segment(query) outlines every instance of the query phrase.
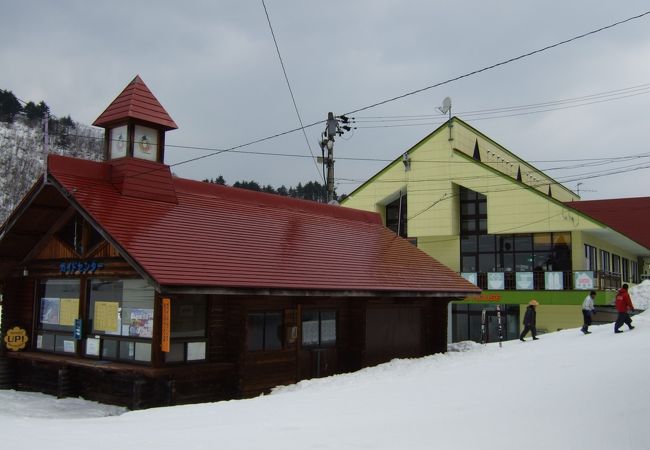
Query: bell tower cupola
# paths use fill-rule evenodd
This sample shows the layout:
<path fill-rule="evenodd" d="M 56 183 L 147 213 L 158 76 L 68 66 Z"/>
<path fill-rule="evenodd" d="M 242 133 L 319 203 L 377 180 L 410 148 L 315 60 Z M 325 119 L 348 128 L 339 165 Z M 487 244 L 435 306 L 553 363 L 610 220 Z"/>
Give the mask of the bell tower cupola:
<path fill-rule="evenodd" d="M 176 124 L 145 84 L 140 77 L 136 76 L 96 120 L 92 125 L 105 128 L 105 160 L 111 161 L 123 158 L 131 158 L 155 162 L 164 163 L 164 145 L 166 132 L 178 128 Z"/>

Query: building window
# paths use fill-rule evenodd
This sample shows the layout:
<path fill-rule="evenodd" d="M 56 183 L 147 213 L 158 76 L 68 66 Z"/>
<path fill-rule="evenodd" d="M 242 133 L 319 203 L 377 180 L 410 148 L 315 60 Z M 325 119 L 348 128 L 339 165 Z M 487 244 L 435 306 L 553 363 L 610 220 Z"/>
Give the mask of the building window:
<path fill-rule="evenodd" d="M 278 350 L 282 348 L 282 341 L 283 319 L 281 312 L 257 312 L 248 314 L 247 323 L 247 347 L 249 351 L 261 351 Z"/>
<path fill-rule="evenodd" d="M 151 339 L 153 335 L 154 319 L 154 289 L 141 279 L 109 280 L 90 280 L 89 316 L 91 335 L 86 338 L 86 355 L 103 359 L 142 362 L 150 362 L 152 348 Z"/>
<path fill-rule="evenodd" d="M 601 264 L 600 269 L 604 272 L 610 272 L 611 267 L 610 264 L 610 253 L 604 250 L 600 250 L 600 262 Z"/>
<path fill-rule="evenodd" d="M 36 348 L 40 350 L 61 353 L 76 353 L 77 343 L 73 335 L 74 324 L 79 315 L 80 291 L 80 279 L 52 279 L 41 281 L 39 288 L 39 315 Z"/>
<path fill-rule="evenodd" d="M 626 258 L 622 258 L 622 278 L 624 282 L 626 281 L 630 281 L 629 274 L 630 274 L 629 269 L 629 260 Z"/>
<path fill-rule="evenodd" d="M 306 310 L 302 312 L 302 347 L 317 347 L 332 346 L 336 345 L 337 324 L 336 323 L 336 311 L 331 311 Z"/>
<path fill-rule="evenodd" d="M 206 335 L 207 301 L 205 296 L 201 295 L 188 295 L 181 298 L 172 298 L 170 302 L 171 310 L 170 312 L 171 320 L 170 324 L 171 328 L 170 338 L 171 336 L 170 351 L 165 353 L 165 362 L 169 363 L 174 362 L 200 361 L 206 359 Z"/>
<path fill-rule="evenodd" d="M 612 254 L 612 272 L 616 274 L 621 274 L 621 257 L 618 255 Z"/>
<path fill-rule="evenodd" d="M 496 246 L 496 236 L 487 234 L 487 196 L 461 186 L 459 186 L 460 208 L 461 269 L 464 272 L 486 272 L 496 270 L 497 265 Z"/>
<path fill-rule="evenodd" d="M 633 283 L 638 283 L 639 281 L 639 277 L 638 262 L 636 261 L 630 261 L 631 266 L 630 273 L 630 281 Z"/>
<path fill-rule="evenodd" d="M 572 269 L 571 258 L 571 232 L 538 233 L 532 234 L 513 234 L 495 235 L 487 233 L 487 196 L 460 186 L 460 230 L 461 272 L 491 272 L 496 271 L 507 272 L 554 271 L 568 271 Z"/>
<path fill-rule="evenodd" d="M 486 313 L 485 336 L 484 335 L 485 342 L 497 342 L 499 339 L 499 329 L 498 318 L 495 304 L 461 304 L 452 304 L 452 342 L 458 342 L 470 340 L 477 342 L 481 342 L 482 320 L 483 309 Z M 500 305 L 501 311 L 501 331 L 503 340 L 515 339 L 519 333 L 519 305 Z"/>
<path fill-rule="evenodd" d="M 595 247 L 585 244 L 585 252 L 586 268 L 587 270 L 596 271 L 598 266 L 597 265 L 597 250 Z"/>
<path fill-rule="evenodd" d="M 407 198 L 406 194 L 402 195 L 400 193 L 400 197 L 394 201 L 386 205 L 385 209 L 386 227 L 393 231 L 398 235 L 405 238 L 408 236 L 407 227 Z"/>

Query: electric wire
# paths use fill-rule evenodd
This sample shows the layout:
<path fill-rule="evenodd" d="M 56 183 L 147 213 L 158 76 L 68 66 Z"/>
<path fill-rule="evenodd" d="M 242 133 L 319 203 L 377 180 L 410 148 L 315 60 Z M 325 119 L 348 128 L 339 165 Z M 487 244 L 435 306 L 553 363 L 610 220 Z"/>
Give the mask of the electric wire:
<path fill-rule="evenodd" d="M 279 47 L 272 25 L 266 4 L 264 0 L 261 0 L 267 20 L 275 46 L 276 50 L 282 69 L 284 76 L 292 101 L 300 126 L 313 161 L 316 167 L 316 171 L 322 178 L 324 185 L 325 183 L 325 178 L 322 174 L 319 168 L 316 157 L 314 155 L 308 138 L 305 129 L 294 95 L 282 57 L 280 51 Z"/>

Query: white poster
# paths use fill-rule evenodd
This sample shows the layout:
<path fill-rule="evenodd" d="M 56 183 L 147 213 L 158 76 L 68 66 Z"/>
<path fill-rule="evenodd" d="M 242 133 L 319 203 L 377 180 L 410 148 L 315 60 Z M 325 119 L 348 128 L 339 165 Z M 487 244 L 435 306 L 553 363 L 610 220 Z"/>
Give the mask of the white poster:
<path fill-rule="evenodd" d="M 574 274 L 574 288 L 577 290 L 589 290 L 594 289 L 594 271 L 575 271 Z"/>
<path fill-rule="evenodd" d="M 534 283 L 533 272 L 516 272 L 516 290 L 530 290 L 534 289 Z"/>
<path fill-rule="evenodd" d="M 466 280 L 475 285 L 477 285 L 477 273 L 473 272 L 461 272 L 461 276 Z"/>
<path fill-rule="evenodd" d="M 563 283 L 562 272 L 545 272 L 545 290 L 563 290 Z"/>
<path fill-rule="evenodd" d="M 206 352 L 206 342 L 189 342 L 187 345 L 187 361 L 198 360 L 204 360 Z"/>
<path fill-rule="evenodd" d="M 505 289 L 504 272 L 488 272 L 487 276 L 488 278 L 488 290 L 501 290 Z"/>

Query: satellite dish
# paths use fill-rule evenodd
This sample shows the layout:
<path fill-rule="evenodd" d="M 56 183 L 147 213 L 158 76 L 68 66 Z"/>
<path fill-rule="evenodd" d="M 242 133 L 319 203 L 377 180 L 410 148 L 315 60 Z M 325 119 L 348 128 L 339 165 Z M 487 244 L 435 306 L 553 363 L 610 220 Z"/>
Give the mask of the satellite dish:
<path fill-rule="evenodd" d="M 450 111 L 452 105 L 451 98 L 449 97 L 445 97 L 443 101 L 443 102 L 442 106 L 438 108 L 441 112 L 441 113 L 446 114 Z"/>

